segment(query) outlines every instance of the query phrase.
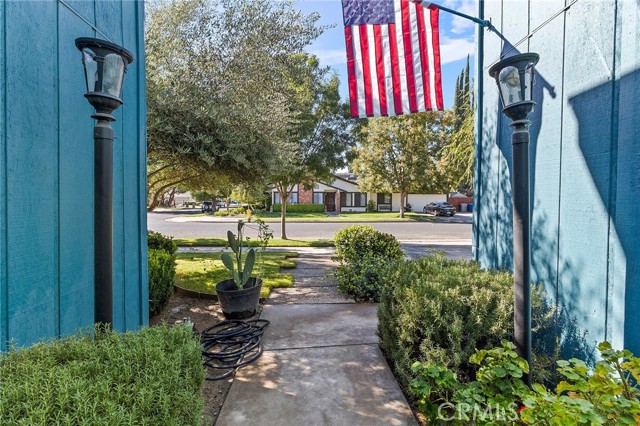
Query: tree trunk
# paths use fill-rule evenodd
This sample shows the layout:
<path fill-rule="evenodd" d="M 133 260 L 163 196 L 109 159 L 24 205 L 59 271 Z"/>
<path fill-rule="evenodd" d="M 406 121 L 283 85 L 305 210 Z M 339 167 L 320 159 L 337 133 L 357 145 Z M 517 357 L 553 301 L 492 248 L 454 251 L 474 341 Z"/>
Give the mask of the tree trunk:
<path fill-rule="evenodd" d="M 281 218 L 281 239 L 286 240 L 287 240 L 286 231 L 286 217 L 287 197 L 283 197 L 281 196 L 282 201 Z"/>
<path fill-rule="evenodd" d="M 404 218 L 405 209 L 405 205 L 406 193 L 402 191 L 400 193 L 400 218 Z"/>
<path fill-rule="evenodd" d="M 147 207 L 147 212 L 153 211 L 158 205 L 162 197 L 170 187 L 171 187 L 188 180 L 197 177 L 197 175 L 192 175 L 194 176 L 189 176 L 174 182 L 164 185 L 155 191 L 150 203 Z"/>
<path fill-rule="evenodd" d="M 171 208 L 171 206 L 175 207 L 175 195 L 177 188 L 174 187 L 171 191 L 169 195 L 169 199 L 168 204 Z"/>

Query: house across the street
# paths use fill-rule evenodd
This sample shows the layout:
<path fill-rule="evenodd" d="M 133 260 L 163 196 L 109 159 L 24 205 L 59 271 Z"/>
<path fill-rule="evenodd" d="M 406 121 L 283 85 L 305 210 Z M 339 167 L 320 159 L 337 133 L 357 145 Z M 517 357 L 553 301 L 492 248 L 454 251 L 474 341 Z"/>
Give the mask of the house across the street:
<path fill-rule="evenodd" d="M 337 173 L 331 182 L 319 181 L 313 183 L 312 187 L 307 190 L 303 184 L 296 185 L 288 200 L 288 204 L 323 204 L 325 212 L 365 212 L 369 201 L 373 201 L 374 210 L 381 212 L 393 212 L 400 211 L 400 193 L 392 193 L 361 192 L 357 184 L 357 176 L 349 173 Z M 447 194 L 425 194 L 413 193 L 407 195 L 407 203 L 413 211 L 422 212 L 423 207 L 433 201 L 447 201 Z M 275 187 L 272 191 L 272 204 L 281 204 L 281 199 Z"/>

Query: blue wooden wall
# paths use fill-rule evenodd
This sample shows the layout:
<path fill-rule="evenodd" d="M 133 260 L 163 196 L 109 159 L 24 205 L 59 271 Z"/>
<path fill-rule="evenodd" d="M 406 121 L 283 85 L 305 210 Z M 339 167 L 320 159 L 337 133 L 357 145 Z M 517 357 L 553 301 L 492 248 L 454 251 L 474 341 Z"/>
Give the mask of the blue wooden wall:
<path fill-rule="evenodd" d="M 528 1 L 489 0 L 479 3 L 479 12 L 492 22 L 503 38 L 496 33 L 485 32 L 476 79 L 481 87 L 476 140 L 476 201 L 474 223 L 474 255 L 485 267 L 512 268 L 511 153 L 509 120 L 501 115 L 497 87 L 486 70 L 502 56 L 532 51 L 541 54 L 534 90 L 537 107 L 531 117 L 532 235 L 532 279 L 544 283 L 549 298 L 563 308 L 561 339 L 564 354 L 592 355 L 597 342 L 607 340 L 640 354 L 640 145 L 640 116 L 637 105 L 640 98 L 640 2 L 628 0 L 565 0 Z"/>
<path fill-rule="evenodd" d="M 93 246 L 93 169 L 92 108 L 83 96 L 86 90 L 80 53 L 73 43 L 77 37 L 93 37 L 106 39 L 126 47 L 136 58 L 125 77 L 123 94 L 124 106 L 116 111 L 114 154 L 114 328 L 118 330 L 135 329 L 148 323 L 145 191 L 146 168 L 143 3 L 138 1 L 105 0 L 50 0 L 46 1 L 0 1 L 0 237 L 0 350 L 7 348 L 7 341 L 19 346 L 50 337 L 70 334 L 93 323 Z"/>

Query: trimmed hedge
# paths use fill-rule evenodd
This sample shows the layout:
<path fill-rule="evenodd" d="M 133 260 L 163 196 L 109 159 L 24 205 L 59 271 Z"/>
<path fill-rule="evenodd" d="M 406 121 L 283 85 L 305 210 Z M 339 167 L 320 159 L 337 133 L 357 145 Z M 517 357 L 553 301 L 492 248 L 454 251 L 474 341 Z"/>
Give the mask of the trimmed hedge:
<path fill-rule="evenodd" d="M 148 248 L 150 249 L 163 250 L 171 254 L 175 254 L 177 250 L 177 246 L 172 237 L 167 237 L 160 233 L 152 231 L 148 231 Z"/>
<path fill-rule="evenodd" d="M 287 204 L 287 213 L 324 213 L 324 204 Z M 282 212 L 282 204 L 273 204 L 273 212 Z"/>
<path fill-rule="evenodd" d="M 167 304 L 174 291 L 173 285 L 175 280 L 176 268 L 175 260 L 177 255 L 168 253 L 163 250 L 150 249 L 148 252 L 149 294 L 149 315 L 155 315 L 160 313 Z"/>
<path fill-rule="evenodd" d="M 334 238 L 335 244 L 335 255 L 337 260 L 344 264 L 359 263 L 364 256 L 371 257 L 382 257 L 391 260 L 397 260 L 403 258 L 403 253 L 400 244 L 393 235 L 384 233 L 378 231 L 370 225 L 355 225 L 342 228 L 336 233 Z"/>
<path fill-rule="evenodd" d="M 383 283 L 381 278 L 388 266 L 403 258 L 403 254 L 400 244 L 392 235 L 379 232 L 369 225 L 356 225 L 346 227 L 337 232 L 335 236 L 335 257 L 341 263 L 334 274 L 339 290 L 353 297 L 357 301 L 368 301 L 379 302 Z"/>
<path fill-rule="evenodd" d="M 38 344 L 26 349 L 13 350 L 0 355 L 0 417 L 2 425 L 53 425 L 58 424 L 81 425 L 200 425 L 204 401 L 201 389 L 206 375 L 202 362 L 200 342 L 189 327 L 157 326 L 123 334 L 96 331 L 95 339 L 89 334 Z"/>
<path fill-rule="evenodd" d="M 177 245 L 173 239 L 156 232 L 148 231 L 148 263 L 149 295 L 149 315 L 157 315 L 165 307 L 174 291 L 173 285 L 175 280 L 176 266 L 175 261 L 176 257 Z"/>

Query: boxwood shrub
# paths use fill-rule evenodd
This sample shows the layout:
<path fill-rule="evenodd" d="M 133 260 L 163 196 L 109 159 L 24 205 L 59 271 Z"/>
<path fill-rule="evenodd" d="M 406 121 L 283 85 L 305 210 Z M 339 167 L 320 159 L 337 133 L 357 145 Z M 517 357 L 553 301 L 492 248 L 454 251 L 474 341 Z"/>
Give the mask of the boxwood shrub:
<path fill-rule="evenodd" d="M 0 417 L 3 426 L 16 425 L 187 425 L 200 426 L 204 401 L 201 388 L 205 377 L 199 341 L 190 328 L 180 327 L 157 326 L 123 334 L 96 331 L 95 338 L 89 333 L 51 342 L 38 344 L 26 349 L 12 350 L 0 355 Z"/>
<path fill-rule="evenodd" d="M 381 277 L 385 269 L 403 257 L 403 253 L 400 244 L 392 235 L 379 232 L 369 225 L 355 225 L 346 227 L 337 232 L 335 236 L 335 256 L 340 264 L 335 273 L 336 282 L 340 291 L 353 297 L 357 301 L 368 301 L 379 302 L 382 284 Z"/>
<path fill-rule="evenodd" d="M 168 253 L 163 250 L 150 249 L 148 252 L 149 296 L 149 311 L 150 315 L 156 315 L 165 307 L 174 291 L 174 285 L 176 270 L 176 255 Z"/>
<path fill-rule="evenodd" d="M 156 232 L 148 231 L 148 267 L 149 289 L 149 311 L 150 315 L 156 315 L 165 307 L 174 291 L 173 287 L 175 279 L 176 267 L 175 262 L 177 246 L 173 239 Z"/>
<path fill-rule="evenodd" d="M 287 204 L 287 213 L 324 213 L 324 204 Z M 273 212 L 282 212 L 282 204 L 273 204 Z"/>
<path fill-rule="evenodd" d="M 163 250 L 168 253 L 175 254 L 177 250 L 177 246 L 172 237 L 167 237 L 160 233 L 152 231 L 148 231 L 148 248 L 151 249 Z"/>

